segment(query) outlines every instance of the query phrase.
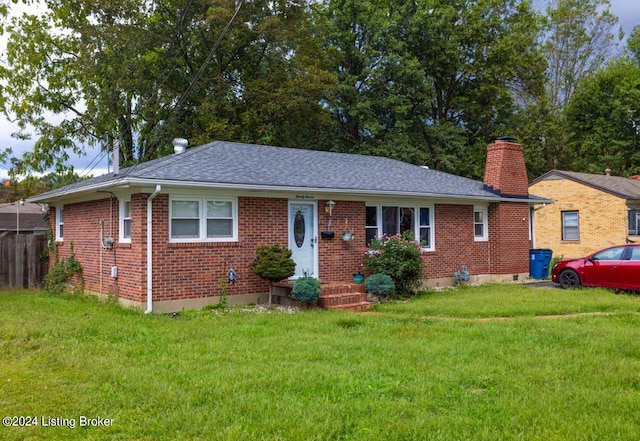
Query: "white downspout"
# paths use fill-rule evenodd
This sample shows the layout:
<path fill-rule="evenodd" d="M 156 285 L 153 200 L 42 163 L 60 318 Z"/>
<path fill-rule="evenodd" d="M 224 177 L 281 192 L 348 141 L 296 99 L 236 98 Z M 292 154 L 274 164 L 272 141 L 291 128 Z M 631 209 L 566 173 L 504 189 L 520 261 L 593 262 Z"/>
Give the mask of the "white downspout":
<path fill-rule="evenodd" d="M 152 220 L 152 202 L 153 200 L 161 190 L 161 187 L 158 183 L 154 192 L 147 198 L 147 233 L 147 309 L 144 313 L 148 314 L 152 312 L 152 305 L 153 301 L 152 292 L 152 277 L 153 273 L 152 266 L 152 241 L 153 237 Z"/>
<path fill-rule="evenodd" d="M 102 298 L 103 290 L 103 234 L 103 220 L 99 220 L 100 232 L 100 249 L 99 268 L 99 272 L 100 276 L 99 281 L 99 298 Z"/>

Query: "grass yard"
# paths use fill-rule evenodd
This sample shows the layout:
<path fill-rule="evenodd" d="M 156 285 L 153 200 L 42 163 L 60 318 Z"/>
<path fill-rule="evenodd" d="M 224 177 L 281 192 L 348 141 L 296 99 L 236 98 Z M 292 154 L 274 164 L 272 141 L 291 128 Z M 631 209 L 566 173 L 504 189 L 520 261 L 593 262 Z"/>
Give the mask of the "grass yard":
<path fill-rule="evenodd" d="M 38 422 L 36 427 L 0 427 L 0 439 L 227 440 L 638 440 L 640 428 L 640 296 L 618 295 L 601 289 L 568 291 L 513 285 L 490 285 L 425 294 L 408 302 L 377 305 L 373 313 L 361 314 L 316 310 L 294 313 L 279 312 L 257 313 L 237 309 L 226 314 L 209 311 L 185 312 L 176 316 L 148 315 L 86 297 L 52 297 L 36 292 L 0 292 L 0 416 L 22 416 L 11 423 Z"/>

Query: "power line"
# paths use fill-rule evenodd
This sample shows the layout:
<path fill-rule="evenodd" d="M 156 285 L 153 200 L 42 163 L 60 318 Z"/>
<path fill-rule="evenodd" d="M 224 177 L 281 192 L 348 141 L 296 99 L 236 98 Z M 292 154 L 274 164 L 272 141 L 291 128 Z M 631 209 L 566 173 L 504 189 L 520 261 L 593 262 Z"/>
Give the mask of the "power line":
<path fill-rule="evenodd" d="M 197 72 L 195 77 L 194 77 L 185 91 L 180 98 L 173 107 L 176 108 L 181 104 L 190 92 L 195 84 L 201 77 L 207 64 L 211 61 L 221 42 L 228 32 L 233 22 L 238 14 L 243 3 L 243 0 L 240 0 L 232 16 L 220 35 Z"/>
<path fill-rule="evenodd" d="M 108 150 L 101 150 L 79 175 L 83 176 L 87 175 L 97 167 L 100 162 L 110 151 Z"/>
<path fill-rule="evenodd" d="M 230 29 L 243 4 L 243 0 L 240 0 L 235 9 L 233 14 L 223 29 L 217 40 L 198 70 L 190 82 L 186 90 L 182 93 L 180 97 L 171 108 L 170 112 L 175 113 L 176 109 L 182 104 L 197 82 L 202 76 L 207 65 L 208 65 L 218 49 L 222 41 Z M 135 164 L 128 168 L 127 172 L 120 176 L 119 181 L 129 175 L 141 162 L 141 158 L 138 157 Z M 173 72 L 174 68 L 173 68 L 161 83 L 162 84 L 168 80 L 169 75 Z M 185 9 L 181 20 L 183 20 L 186 13 Z M 154 147 L 158 144 L 151 143 L 150 147 Z"/>

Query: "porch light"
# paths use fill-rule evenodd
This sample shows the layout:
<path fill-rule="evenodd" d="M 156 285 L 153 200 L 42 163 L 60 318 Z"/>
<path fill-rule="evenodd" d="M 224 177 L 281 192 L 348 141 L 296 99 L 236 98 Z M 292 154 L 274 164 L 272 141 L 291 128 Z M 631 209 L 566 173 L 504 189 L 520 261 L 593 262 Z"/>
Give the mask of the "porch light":
<path fill-rule="evenodd" d="M 329 215 L 330 216 L 332 215 L 332 211 L 336 204 L 336 202 L 332 200 L 330 200 L 326 202 L 326 206 L 325 210 Z"/>

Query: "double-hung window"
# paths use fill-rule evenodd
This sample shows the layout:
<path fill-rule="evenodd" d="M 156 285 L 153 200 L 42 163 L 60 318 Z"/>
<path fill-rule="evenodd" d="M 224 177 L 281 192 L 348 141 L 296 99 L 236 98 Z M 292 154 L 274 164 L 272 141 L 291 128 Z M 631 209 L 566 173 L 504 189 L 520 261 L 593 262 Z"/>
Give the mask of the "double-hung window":
<path fill-rule="evenodd" d="M 120 200 L 120 235 L 119 242 L 126 243 L 131 243 L 131 200 Z"/>
<path fill-rule="evenodd" d="M 488 241 L 488 224 L 487 220 L 488 216 L 488 212 L 487 207 L 475 206 L 474 209 L 474 241 Z"/>
<path fill-rule="evenodd" d="M 60 207 L 56 207 L 56 240 L 59 241 L 63 241 L 63 235 L 64 219 L 63 214 L 64 210 L 62 206 L 58 206 Z"/>
<path fill-rule="evenodd" d="M 203 241 L 237 241 L 237 199 L 229 198 L 187 197 L 172 197 L 170 203 L 170 240 L 178 242 Z"/>
<path fill-rule="evenodd" d="M 385 235 L 394 235 L 409 232 L 419 241 L 423 250 L 428 251 L 434 251 L 433 210 L 433 206 L 403 206 L 381 205 L 368 205 L 366 208 L 366 240 L 368 245 L 373 238 Z"/>
<path fill-rule="evenodd" d="M 562 240 L 569 241 L 575 241 L 579 240 L 579 211 L 564 211 L 561 213 L 562 217 Z"/>
<path fill-rule="evenodd" d="M 233 210 L 233 205 L 231 201 L 223 200 L 206 200 L 206 214 L 207 238 L 232 238 L 234 230 L 233 225 L 234 221 Z"/>

